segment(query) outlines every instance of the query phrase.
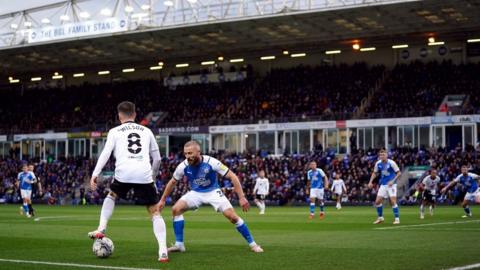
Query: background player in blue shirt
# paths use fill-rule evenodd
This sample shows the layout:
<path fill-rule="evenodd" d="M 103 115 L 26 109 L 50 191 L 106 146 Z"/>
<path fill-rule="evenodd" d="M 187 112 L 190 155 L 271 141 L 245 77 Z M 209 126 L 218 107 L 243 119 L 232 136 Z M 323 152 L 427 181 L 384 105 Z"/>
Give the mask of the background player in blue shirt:
<path fill-rule="evenodd" d="M 31 217 L 31 213 L 29 208 L 29 204 L 31 209 L 31 200 L 32 188 L 32 184 L 35 183 L 35 177 L 32 172 L 31 173 L 28 169 L 27 163 L 22 166 L 22 172 L 19 173 L 17 179 L 16 185 L 20 188 L 20 192 L 23 202 L 23 214 L 30 218 Z"/>
<path fill-rule="evenodd" d="M 480 176 L 476 174 L 468 172 L 468 168 L 465 164 L 461 168 L 461 174 L 457 176 L 457 177 L 440 191 L 444 193 L 451 187 L 459 183 L 464 186 L 467 190 L 467 192 L 462 203 L 462 207 L 463 207 L 466 214 L 461 218 L 472 217 L 472 213 L 469 207 L 469 201 L 474 201 L 480 204 L 480 189 L 478 183 Z"/>
<path fill-rule="evenodd" d="M 231 204 L 220 189 L 217 180 L 217 173 L 230 180 L 239 199 L 239 202 L 244 212 L 248 211 L 249 205 L 237 176 L 218 160 L 209 156 L 201 155 L 200 150 L 200 145 L 195 141 L 188 141 L 184 147 L 184 154 L 187 159 L 178 165 L 171 180 L 167 184 L 159 204 L 160 211 L 165 206 L 166 200 L 173 190 L 177 182 L 186 177 L 191 190 L 182 196 L 175 204 L 172 209 L 173 220 L 173 224 L 176 241 L 175 245 L 168 249 L 169 252 L 185 252 L 184 237 L 184 220 L 183 213 L 189 210 L 198 208 L 203 204 L 210 204 L 216 211 L 221 212 L 231 223 L 235 224 L 238 231 L 245 239 L 254 253 L 263 252 L 262 248 L 256 244 L 245 222 L 236 213 Z"/>
<path fill-rule="evenodd" d="M 399 211 L 397 203 L 397 186 L 396 181 L 401 175 L 400 169 L 396 163 L 392 160 L 388 158 L 386 150 L 380 150 L 379 155 L 379 159 L 376 163 L 368 185 L 369 189 L 373 188 L 373 181 L 380 173 L 380 178 L 379 183 L 380 187 L 378 190 L 377 196 L 375 202 L 376 207 L 378 216 L 374 224 L 378 224 L 384 222 L 383 211 L 383 200 L 388 197 L 390 200 L 395 218 L 393 224 L 400 224 Z"/>
<path fill-rule="evenodd" d="M 307 173 L 307 187 L 306 191 L 310 196 L 310 213 L 309 218 L 313 220 L 315 209 L 315 203 L 317 198 L 319 200 L 320 214 L 320 219 L 323 219 L 324 215 L 324 188 L 328 189 L 328 178 L 322 169 L 317 168 L 317 163 L 313 160 L 309 165 L 310 169 Z"/>

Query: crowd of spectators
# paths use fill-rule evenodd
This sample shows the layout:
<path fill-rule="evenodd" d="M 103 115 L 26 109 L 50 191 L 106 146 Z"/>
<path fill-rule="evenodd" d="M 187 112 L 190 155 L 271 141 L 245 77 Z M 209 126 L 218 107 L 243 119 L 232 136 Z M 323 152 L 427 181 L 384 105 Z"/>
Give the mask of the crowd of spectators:
<path fill-rule="evenodd" d="M 381 90 L 376 93 L 370 105 L 365 111 L 365 117 L 371 118 L 380 117 L 430 116 L 435 114 L 446 95 L 454 95 L 464 94 L 470 97 L 470 101 L 464 109 L 466 113 L 480 113 L 480 102 L 478 91 L 480 88 L 480 78 L 478 75 L 480 71 L 480 64 L 471 63 L 467 64 L 456 65 L 449 61 L 424 63 L 420 61 L 416 61 L 408 64 L 400 64 L 396 66 L 390 71 L 386 81 Z"/>
<path fill-rule="evenodd" d="M 270 156 L 263 158 L 256 154 L 239 154 L 217 153 L 212 154 L 224 163 L 238 175 L 248 199 L 254 200 L 253 189 L 258 170 L 264 169 L 270 182 L 270 193 L 266 201 L 272 205 L 293 205 L 306 203 L 308 198 L 306 193 L 307 183 L 306 174 L 309 162 L 315 160 L 326 173 L 332 183 L 335 174 L 339 174 L 345 182 L 348 192 L 343 200 L 353 204 L 369 204 L 376 198 L 376 188 L 370 190 L 367 186 L 374 165 L 378 158 L 376 150 L 358 150 L 350 155 L 340 156 L 328 152 L 318 151 L 303 155 L 287 155 L 279 157 Z M 100 184 L 97 190 L 91 191 L 88 186 L 88 181 L 95 164 L 94 160 L 82 158 L 71 158 L 66 160 L 56 161 L 51 163 L 37 162 L 35 168 L 35 174 L 40 178 L 42 189 L 35 189 L 34 198 L 50 204 L 100 204 L 108 192 L 109 184 Z M 467 164 L 473 172 L 480 172 L 480 161 L 477 157 L 478 152 L 472 149 L 465 151 L 458 149 L 447 150 L 442 148 L 426 150 L 421 150 L 406 148 L 401 148 L 389 151 L 389 157 L 396 161 L 402 171 L 406 166 L 425 166 L 438 168 L 443 185 L 454 179 L 460 172 L 461 164 Z M 17 174 L 23 161 L 8 158 L 0 160 L 0 199 L 4 202 L 19 202 L 18 191 L 14 185 Z M 156 180 L 156 187 L 161 193 L 177 165 L 182 159 L 181 154 L 173 154 L 163 158 L 160 172 Z M 178 200 L 188 189 L 187 180 L 179 182 L 168 203 Z M 237 200 L 232 184 L 227 179 L 219 179 L 220 185 L 228 197 L 233 201 Z M 129 192 L 126 203 L 135 203 L 135 194 Z M 105 171 L 113 171 L 113 161 L 107 164 Z M 333 198 L 331 192 L 326 192 L 327 202 Z M 455 195 L 461 191 L 461 187 L 457 187 L 452 191 Z M 112 176 L 104 176 L 107 180 Z M 447 196 L 442 199 L 447 200 Z"/>

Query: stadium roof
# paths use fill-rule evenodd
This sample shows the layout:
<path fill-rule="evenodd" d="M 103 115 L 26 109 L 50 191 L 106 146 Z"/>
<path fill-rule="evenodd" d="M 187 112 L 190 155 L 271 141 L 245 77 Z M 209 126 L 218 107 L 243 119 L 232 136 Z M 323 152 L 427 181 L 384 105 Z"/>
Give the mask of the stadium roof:
<path fill-rule="evenodd" d="M 462 40 L 480 36 L 480 0 L 466 0 L 460 1 L 449 0 L 445 1 L 410 1 L 398 4 L 380 5 L 369 5 L 320 11 L 316 10 L 299 11 L 286 7 L 278 13 L 254 18 L 248 17 L 217 23 L 201 22 L 194 25 L 173 25 L 157 28 L 139 27 L 135 32 L 109 34 L 102 37 L 85 37 L 72 40 L 47 42 L 37 45 L 19 45 L 0 49 L 0 66 L 4 76 L 54 71 L 71 72 L 80 71 L 93 67 L 104 68 L 125 65 L 140 65 L 151 66 L 161 60 L 167 65 L 186 61 L 195 62 L 212 59 L 220 55 L 230 58 L 259 56 L 268 53 L 278 53 L 282 50 L 320 51 L 332 49 L 350 49 L 354 40 L 359 40 L 363 45 L 381 47 L 403 42 L 424 44 L 429 34 L 434 34 L 447 42 L 451 40 Z"/>

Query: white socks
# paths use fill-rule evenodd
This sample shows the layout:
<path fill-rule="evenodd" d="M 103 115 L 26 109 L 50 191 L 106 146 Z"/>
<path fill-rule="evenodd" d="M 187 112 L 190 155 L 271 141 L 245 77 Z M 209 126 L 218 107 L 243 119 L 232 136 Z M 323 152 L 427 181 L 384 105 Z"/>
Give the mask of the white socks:
<path fill-rule="evenodd" d="M 158 242 L 159 248 L 159 257 L 163 256 L 161 255 L 167 253 L 166 234 L 166 226 L 162 216 L 158 215 L 154 215 L 152 218 L 153 227 L 153 231 Z"/>
<path fill-rule="evenodd" d="M 102 231 L 103 232 L 106 230 L 107 224 L 113 212 L 115 204 L 115 199 L 112 195 L 108 195 L 104 200 L 101 211 L 100 220 L 98 228 L 98 231 Z"/>

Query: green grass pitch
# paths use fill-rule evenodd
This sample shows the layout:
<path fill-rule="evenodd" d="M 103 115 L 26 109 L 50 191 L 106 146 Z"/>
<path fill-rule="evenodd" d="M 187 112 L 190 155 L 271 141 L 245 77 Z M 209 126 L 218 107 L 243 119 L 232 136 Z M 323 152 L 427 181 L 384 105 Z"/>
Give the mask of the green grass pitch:
<path fill-rule="evenodd" d="M 425 220 L 418 219 L 418 207 L 400 207 L 402 225 L 395 228 L 390 207 L 384 209 L 386 222 L 380 225 L 372 225 L 376 213 L 373 207 L 345 207 L 340 211 L 327 206 L 325 219 L 308 220 L 308 207 L 267 207 L 266 215 L 260 217 L 256 208 L 241 215 L 247 223 L 255 239 L 266 251 L 262 254 L 255 254 L 250 251 L 244 240 L 231 224 L 220 214 L 207 207 L 185 214 L 185 239 L 187 252 L 170 254 L 170 263 L 162 265 L 157 262 L 157 243 L 152 230 L 152 224 L 144 207 L 128 206 L 116 206 L 106 235 L 115 242 L 115 253 L 108 259 L 96 259 L 91 250 L 92 242 L 86 234 L 97 226 L 100 207 L 36 206 L 38 222 L 19 215 L 19 205 L 1 205 L 0 210 L 0 259 L 9 259 L 120 267 L 163 269 L 276 269 L 443 269 L 480 263 L 480 220 L 474 217 L 480 215 L 480 207 L 472 207 L 474 218 L 460 219 L 463 212 L 460 207 L 439 207 L 432 218 L 427 214 Z M 0 269 L 93 269 L 80 267 L 44 265 L 0 261 Z M 167 242 L 174 243 L 174 237 L 169 207 L 163 214 L 167 227 Z"/>

